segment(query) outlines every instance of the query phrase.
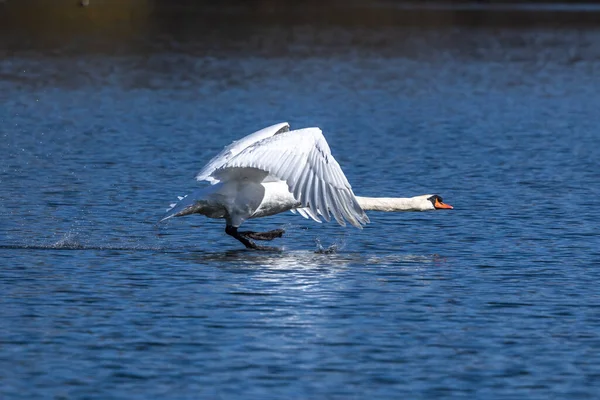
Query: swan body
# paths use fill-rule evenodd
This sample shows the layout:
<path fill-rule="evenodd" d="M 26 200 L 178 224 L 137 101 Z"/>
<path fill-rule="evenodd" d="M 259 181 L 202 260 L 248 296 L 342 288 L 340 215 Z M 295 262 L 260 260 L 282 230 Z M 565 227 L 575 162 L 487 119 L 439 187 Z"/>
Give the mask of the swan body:
<path fill-rule="evenodd" d="M 258 248 L 251 239 L 268 240 L 282 236 L 283 230 L 264 232 L 239 232 L 238 227 L 248 219 L 264 217 L 290 211 L 319 222 L 323 219 L 330 221 L 332 217 L 343 227 L 347 222 L 359 229 L 370 221 L 364 210 L 385 211 L 424 211 L 452 207 L 443 203 L 438 195 L 425 195 L 408 198 L 375 198 L 355 196 L 350 185 L 341 168 L 333 156 L 320 128 L 308 128 L 291 131 L 288 123 L 281 123 L 263 129 L 234 142 L 209 161 L 195 177 L 200 181 L 208 181 L 211 185 L 198 189 L 171 206 L 163 220 L 196 213 L 212 218 L 222 218 L 226 220 L 226 232 L 240 241 L 248 248 Z"/>

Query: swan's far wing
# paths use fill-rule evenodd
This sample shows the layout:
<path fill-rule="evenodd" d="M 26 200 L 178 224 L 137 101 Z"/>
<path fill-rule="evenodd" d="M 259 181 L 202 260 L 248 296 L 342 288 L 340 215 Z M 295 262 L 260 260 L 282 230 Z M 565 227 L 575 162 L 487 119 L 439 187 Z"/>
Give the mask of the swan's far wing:
<path fill-rule="evenodd" d="M 286 182 L 290 191 L 303 207 L 307 207 L 314 216 L 321 215 L 329 222 L 331 213 L 340 225 L 345 225 L 344 219 L 359 228 L 370 221 L 356 200 L 351 187 L 341 168 L 333 156 L 327 143 L 319 128 L 307 128 L 298 130 L 281 133 L 251 145 L 232 158 L 210 176 L 214 179 L 219 180 L 226 177 L 237 169 L 244 168 L 252 168 L 264 171 L 270 176 L 274 176 Z"/>
<path fill-rule="evenodd" d="M 322 222 L 319 217 L 318 215 L 314 215 L 310 209 L 311 208 L 296 208 L 298 209 L 293 209 L 289 211 L 293 213 L 300 215 L 306 219 L 312 219 L 316 222 L 320 223 Z"/>
<path fill-rule="evenodd" d="M 227 146 L 217 155 L 210 160 L 196 176 L 196 180 L 201 181 L 206 180 L 213 184 L 217 183 L 219 181 L 211 176 L 215 170 L 225 165 L 230 159 L 238 154 L 248 147 L 266 138 L 271 137 L 280 133 L 289 131 L 290 127 L 288 123 L 284 122 L 267 127 L 251 134 Z"/>

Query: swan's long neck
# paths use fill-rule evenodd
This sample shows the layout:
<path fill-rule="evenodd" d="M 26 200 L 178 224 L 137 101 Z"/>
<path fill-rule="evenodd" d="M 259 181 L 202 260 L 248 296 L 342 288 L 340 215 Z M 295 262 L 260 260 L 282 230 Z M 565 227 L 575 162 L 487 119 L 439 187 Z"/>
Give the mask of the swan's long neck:
<path fill-rule="evenodd" d="M 424 211 L 428 208 L 424 208 L 422 199 L 420 199 L 420 196 L 409 198 L 403 198 L 365 197 L 355 196 L 359 204 L 363 210 L 391 212 L 404 211 Z"/>

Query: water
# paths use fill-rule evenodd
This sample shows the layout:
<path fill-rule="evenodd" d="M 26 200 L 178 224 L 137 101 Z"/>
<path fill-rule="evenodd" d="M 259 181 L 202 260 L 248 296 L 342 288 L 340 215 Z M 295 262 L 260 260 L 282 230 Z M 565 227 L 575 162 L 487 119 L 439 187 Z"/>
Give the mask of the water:
<path fill-rule="evenodd" d="M 597 210 L 600 188 L 598 127 L 600 123 L 600 31 L 590 27 L 521 29 L 450 26 L 426 30 L 393 26 L 255 23 L 202 36 L 193 31 L 170 36 L 167 29 L 117 44 L 94 36 L 58 45 L 41 41 L 19 49 L 15 36 L 0 62 L 0 256 L 0 397 L 5 398 L 397 398 L 592 398 L 600 391 L 599 215 Z M 372 222 L 363 231 L 307 221 L 290 213 L 247 223 L 249 230 L 286 228 L 284 237 L 273 242 L 281 251 L 250 252 L 224 233 L 224 222 L 191 216 L 156 226 L 168 204 L 197 187 L 193 176 L 222 146 L 261 127 L 286 120 L 294 127 L 320 126 L 357 194 L 376 197 L 439 193 L 455 210 L 425 213 L 369 214 Z"/>

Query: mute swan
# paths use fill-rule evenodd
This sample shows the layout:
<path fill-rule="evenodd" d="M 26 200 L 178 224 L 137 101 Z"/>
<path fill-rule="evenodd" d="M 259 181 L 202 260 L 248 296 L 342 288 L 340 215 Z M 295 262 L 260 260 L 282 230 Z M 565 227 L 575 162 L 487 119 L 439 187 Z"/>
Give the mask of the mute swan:
<path fill-rule="evenodd" d="M 425 195 L 408 198 L 372 198 L 355 196 L 349 183 L 338 163 L 332 155 L 329 147 L 319 128 L 308 128 L 291 131 L 288 123 L 280 123 L 263 129 L 232 143 L 210 161 L 196 176 L 197 181 L 210 181 L 211 186 L 201 188 L 172 205 L 162 220 L 197 213 L 212 218 L 224 218 L 226 222 L 225 232 L 238 240 L 248 248 L 260 249 L 252 240 L 271 240 L 282 235 L 284 231 L 280 229 L 267 232 L 238 231 L 239 226 L 248 219 L 278 214 L 288 210 L 319 222 L 323 219 L 330 221 L 332 216 L 340 225 L 345 226 L 345 220 L 359 229 L 370 221 L 363 210 L 386 211 L 422 211 L 440 209 L 453 209 L 450 205 L 444 204 L 439 195 Z"/>

